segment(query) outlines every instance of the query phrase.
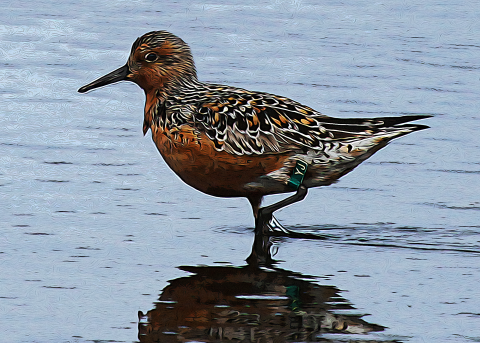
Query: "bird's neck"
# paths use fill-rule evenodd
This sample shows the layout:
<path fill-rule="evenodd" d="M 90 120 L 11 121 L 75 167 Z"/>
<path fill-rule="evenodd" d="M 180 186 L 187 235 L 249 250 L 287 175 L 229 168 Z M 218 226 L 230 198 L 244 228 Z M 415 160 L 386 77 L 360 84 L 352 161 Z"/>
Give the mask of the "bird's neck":
<path fill-rule="evenodd" d="M 164 106 L 167 99 L 172 96 L 180 96 L 184 93 L 188 93 L 192 91 L 192 89 L 199 89 L 202 87 L 203 83 L 197 80 L 196 75 L 191 75 L 191 77 L 185 77 L 173 79 L 161 84 L 157 87 L 149 89 L 144 89 L 146 97 L 146 101 L 145 105 L 144 114 L 143 133 L 145 134 L 151 126 L 155 111 L 157 111 Z"/>
<path fill-rule="evenodd" d="M 180 77 L 171 78 L 162 82 L 155 87 L 144 91 L 146 92 L 147 99 L 152 96 L 158 98 L 162 102 L 172 95 L 181 94 L 185 91 L 190 89 L 195 88 L 202 84 L 197 78 L 195 74 L 188 74 L 188 75 Z"/>

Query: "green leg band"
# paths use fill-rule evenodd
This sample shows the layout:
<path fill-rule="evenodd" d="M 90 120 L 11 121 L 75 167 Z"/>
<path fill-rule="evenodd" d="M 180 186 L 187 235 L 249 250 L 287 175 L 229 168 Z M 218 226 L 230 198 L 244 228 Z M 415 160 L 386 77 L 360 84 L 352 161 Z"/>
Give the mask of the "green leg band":
<path fill-rule="evenodd" d="M 293 173 L 290 178 L 288 182 L 287 185 L 295 190 L 299 190 L 298 189 L 302 183 L 306 172 L 308 167 L 308 163 L 302 160 L 297 160 L 296 164 L 293 170 Z"/>

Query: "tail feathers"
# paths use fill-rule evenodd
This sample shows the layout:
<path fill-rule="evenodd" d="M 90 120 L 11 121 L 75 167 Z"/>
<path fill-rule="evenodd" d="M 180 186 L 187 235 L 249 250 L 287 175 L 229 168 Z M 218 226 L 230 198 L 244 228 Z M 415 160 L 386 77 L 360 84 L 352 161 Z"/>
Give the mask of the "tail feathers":
<path fill-rule="evenodd" d="M 403 123 L 424 119 L 432 117 L 432 115 L 406 115 L 408 116 L 392 117 L 388 117 L 372 118 L 372 120 L 374 120 L 378 122 L 380 121 L 384 122 L 382 126 L 387 127 L 393 127 Z M 428 126 L 422 125 L 411 124 L 411 126 L 417 126 L 425 128 L 428 128 Z"/>
<path fill-rule="evenodd" d="M 432 115 L 420 114 L 422 115 L 410 115 L 395 117 L 385 117 L 363 118 L 336 118 L 330 117 L 320 120 L 326 124 L 353 126 L 358 126 L 363 127 L 367 126 L 388 127 L 396 126 L 396 125 L 404 123 L 428 118 L 432 117 Z"/>
<path fill-rule="evenodd" d="M 377 118 L 385 123 L 379 128 L 388 132 L 393 132 L 392 138 L 396 138 L 407 134 L 412 132 L 421 130 L 429 128 L 429 126 L 420 124 L 412 124 L 407 122 L 428 118 L 433 116 L 430 115 L 413 115 L 409 116 L 395 117 L 391 117 Z M 407 123 L 409 124 L 402 124 Z"/>
<path fill-rule="evenodd" d="M 362 118 L 329 118 L 322 121 L 321 125 L 328 130 L 338 139 L 351 139 L 359 136 L 370 135 L 376 136 L 378 135 L 395 136 L 401 136 L 408 133 L 428 128 L 429 126 L 418 124 L 403 124 L 416 120 L 432 117 L 431 115 L 406 115 L 408 116 L 392 117 Z"/>
<path fill-rule="evenodd" d="M 407 124 L 405 125 L 400 125 L 392 126 L 391 129 L 408 129 L 409 132 L 412 132 L 430 128 L 430 127 L 426 125 L 416 124 Z"/>

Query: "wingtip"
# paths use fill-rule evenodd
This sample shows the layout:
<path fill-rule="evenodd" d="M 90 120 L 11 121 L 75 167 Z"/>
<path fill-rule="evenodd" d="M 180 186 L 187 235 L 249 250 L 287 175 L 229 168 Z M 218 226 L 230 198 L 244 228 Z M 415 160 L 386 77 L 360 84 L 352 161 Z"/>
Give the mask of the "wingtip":
<path fill-rule="evenodd" d="M 418 120 L 426 119 L 432 117 L 433 117 L 433 115 L 427 114 L 415 114 L 411 115 L 407 115 L 396 117 L 392 117 L 374 118 L 372 119 L 377 119 L 382 120 L 385 126 L 395 127 L 402 126 L 399 124 L 402 124 Z M 413 126 L 417 126 L 422 127 L 426 125 L 416 125 L 416 124 Z"/>
<path fill-rule="evenodd" d="M 413 115 L 413 117 L 418 117 L 418 119 L 415 119 L 413 120 L 424 119 L 430 118 L 435 116 L 431 114 L 420 114 L 418 115 Z"/>

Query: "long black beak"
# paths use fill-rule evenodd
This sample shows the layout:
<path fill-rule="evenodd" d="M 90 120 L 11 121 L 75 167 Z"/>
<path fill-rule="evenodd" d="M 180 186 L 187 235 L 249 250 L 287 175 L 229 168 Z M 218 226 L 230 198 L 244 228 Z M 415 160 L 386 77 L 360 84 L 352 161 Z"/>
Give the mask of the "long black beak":
<path fill-rule="evenodd" d="M 128 80 L 127 76 L 130 72 L 127 64 L 119 68 L 102 77 L 78 89 L 78 92 L 84 93 L 90 90 L 110 84 L 125 80 Z"/>

